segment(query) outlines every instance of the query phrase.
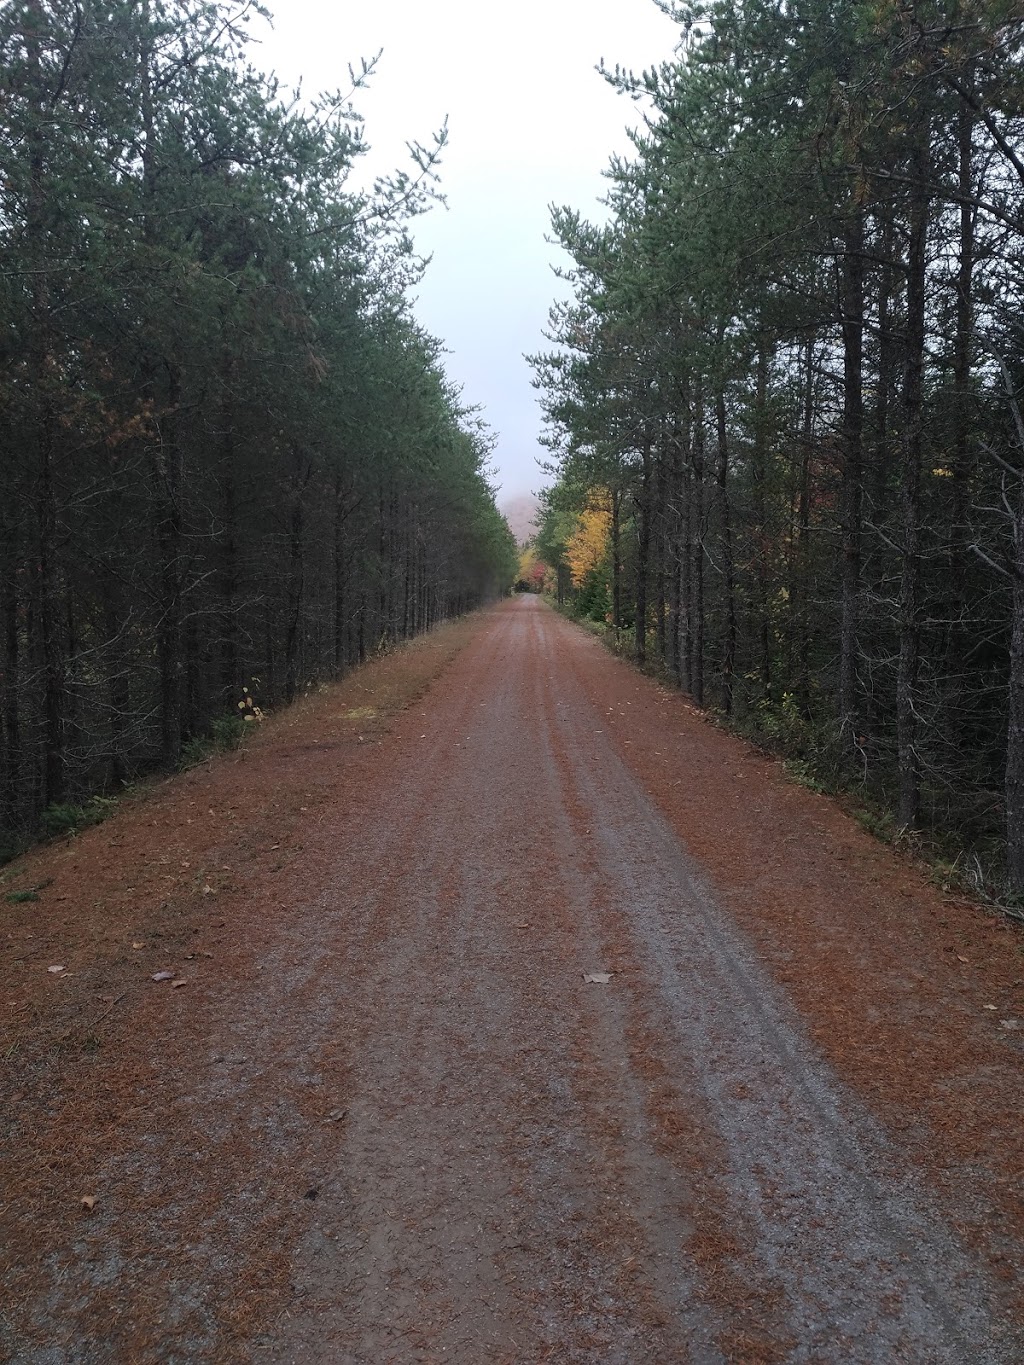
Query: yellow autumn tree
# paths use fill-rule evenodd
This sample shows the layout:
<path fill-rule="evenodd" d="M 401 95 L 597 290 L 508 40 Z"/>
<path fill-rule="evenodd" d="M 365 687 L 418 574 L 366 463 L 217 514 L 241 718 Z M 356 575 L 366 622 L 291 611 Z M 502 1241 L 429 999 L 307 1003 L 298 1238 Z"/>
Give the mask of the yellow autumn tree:
<path fill-rule="evenodd" d="M 612 518 L 610 493 L 607 489 L 599 488 L 593 490 L 586 506 L 579 516 L 576 530 L 567 543 L 566 556 L 570 569 L 573 585 L 578 588 L 582 586 L 588 574 L 599 567 L 606 558 L 609 542 Z"/>
<path fill-rule="evenodd" d="M 548 576 L 550 572 L 547 565 L 539 559 L 536 549 L 532 543 L 524 547 L 520 554 L 517 582 L 526 584 L 530 591 L 541 592 L 547 585 Z"/>

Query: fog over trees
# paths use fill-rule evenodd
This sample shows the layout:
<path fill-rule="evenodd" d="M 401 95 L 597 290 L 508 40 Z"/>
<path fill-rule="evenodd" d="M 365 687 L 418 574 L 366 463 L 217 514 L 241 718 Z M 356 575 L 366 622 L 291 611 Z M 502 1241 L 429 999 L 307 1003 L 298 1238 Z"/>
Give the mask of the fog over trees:
<path fill-rule="evenodd" d="M 364 145 L 352 91 L 298 104 L 246 61 L 246 21 L 256 6 L 176 0 L 15 0 L 0 11 L 0 847 L 76 819 L 76 802 L 111 793 L 152 767 L 172 768 L 210 738 L 228 743 L 256 708 L 287 700 L 384 646 L 476 604 L 510 583 L 516 549 L 487 482 L 488 435 L 445 378 L 439 344 L 416 324 L 407 297 L 422 273 L 402 225 L 431 202 L 443 133 L 428 147 L 414 146 L 409 169 L 358 193 L 349 174 Z"/>
<path fill-rule="evenodd" d="M 558 483 L 548 494 L 537 549 L 556 573 L 560 593 L 631 641 L 632 650 L 753 737 L 782 749 L 805 777 L 854 787 L 897 828 L 925 830 L 971 852 L 975 872 L 1024 893 L 1024 251 L 1024 17 L 1009 0 L 1005 0 L 672 4 L 681 35 L 678 59 L 638 76 L 612 69 L 606 76 L 648 111 L 632 155 L 609 167 L 610 222 L 595 226 L 568 206 L 553 212 L 553 228 L 568 254 L 573 298 L 551 312 L 552 351 L 534 358 Z M 596 516 L 606 524 L 601 563 L 574 576 L 569 548 Z"/>

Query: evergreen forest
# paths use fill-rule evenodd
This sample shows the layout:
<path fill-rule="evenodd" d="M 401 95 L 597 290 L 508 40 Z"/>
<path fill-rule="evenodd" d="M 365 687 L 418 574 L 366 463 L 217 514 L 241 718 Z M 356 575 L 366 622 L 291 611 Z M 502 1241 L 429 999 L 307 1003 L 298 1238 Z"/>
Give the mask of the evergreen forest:
<path fill-rule="evenodd" d="M 489 435 L 444 374 L 440 345 L 414 321 L 409 296 L 422 274 L 406 225 L 438 196 L 437 169 L 446 134 L 411 147 L 408 168 L 356 190 L 351 173 L 366 145 L 353 99 L 373 69 L 364 63 L 347 91 L 299 100 L 251 65 L 248 25 L 259 6 L 215 0 L 8 0 L 0 13 L 0 852 L 81 821 L 146 771 L 170 770 L 214 744 L 229 744 L 262 709 L 289 700 L 375 652 L 507 589 L 515 569 L 515 546 L 488 484 Z"/>
<path fill-rule="evenodd" d="M 591 223 L 570 205 L 553 210 L 553 232 L 568 258 L 569 297 L 551 310 L 549 351 L 533 358 L 556 482 L 547 494 L 535 553 L 552 569 L 559 597 L 743 733 L 784 753 L 804 779 L 853 790 L 888 828 L 936 840 L 971 878 L 1004 896 L 1024 893 L 1024 13 L 1018 0 L 665 0 L 680 29 L 675 59 L 640 75 L 609 68 L 603 75 L 644 114 L 630 154 L 609 164 L 606 221 Z"/>

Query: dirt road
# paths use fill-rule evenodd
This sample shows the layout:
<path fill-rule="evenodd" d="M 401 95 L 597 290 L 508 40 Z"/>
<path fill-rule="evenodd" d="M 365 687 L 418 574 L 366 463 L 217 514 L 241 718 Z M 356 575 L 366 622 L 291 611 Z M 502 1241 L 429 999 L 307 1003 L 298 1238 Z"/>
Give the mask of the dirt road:
<path fill-rule="evenodd" d="M 7 935 L 22 972 L 12 1014 L 4 1188 L 8 1298 L 0 1346 L 24 1361 L 830 1361 L 1009 1362 L 1022 1359 L 1020 1169 L 1021 1048 L 1014 1022 L 1024 971 L 1012 931 L 930 889 L 820 797 L 792 786 L 771 766 L 531 598 L 506 604 L 458 636 L 383 664 L 405 709 L 390 720 L 351 691 L 312 703 L 238 759 L 189 776 L 63 852 L 39 855 L 17 875 L 43 881 L 63 938 L 26 912 Z M 92 866 L 92 911 L 61 908 Z M 187 986 L 148 980 L 162 964 Z M 182 890 L 182 863 L 201 871 Z"/>

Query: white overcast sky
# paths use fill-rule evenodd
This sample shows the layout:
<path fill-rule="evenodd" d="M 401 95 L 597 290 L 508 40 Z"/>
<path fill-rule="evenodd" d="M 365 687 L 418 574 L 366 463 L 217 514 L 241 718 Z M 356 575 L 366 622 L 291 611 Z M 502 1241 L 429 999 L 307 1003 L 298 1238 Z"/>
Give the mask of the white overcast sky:
<path fill-rule="evenodd" d="M 471 0 L 270 0 L 275 29 L 253 25 L 253 36 L 262 39 L 254 63 L 292 85 L 302 78 L 304 94 L 347 86 L 347 67 L 384 50 L 371 87 L 356 98 L 373 152 L 364 164 L 376 174 L 403 164 L 407 140 L 428 143 L 447 115 L 450 138 L 440 173 L 449 208 L 437 207 L 412 225 L 417 249 L 434 258 L 418 294 L 417 317 L 450 351 L 445 367 L 468 403 L 478 404 L 497 436 L 494 462 L 503 500 L 541 487 L 540 415 L 523 354 L 546 348 L 542 333 L 550 304 L 561 287 L 550 268 L 562 255 L 545 241 L 551 202 L 571 204 L 589 217 L 601 217 L 602 173 L 612 153 L 628 151 L 625 128 L 641 121 L 638 106 L 614 91 L 593 69 L 600 59 L 640 71 L 670 57 L 679 29 L 649 0 L 523 0 L 504 6 Z"/>

